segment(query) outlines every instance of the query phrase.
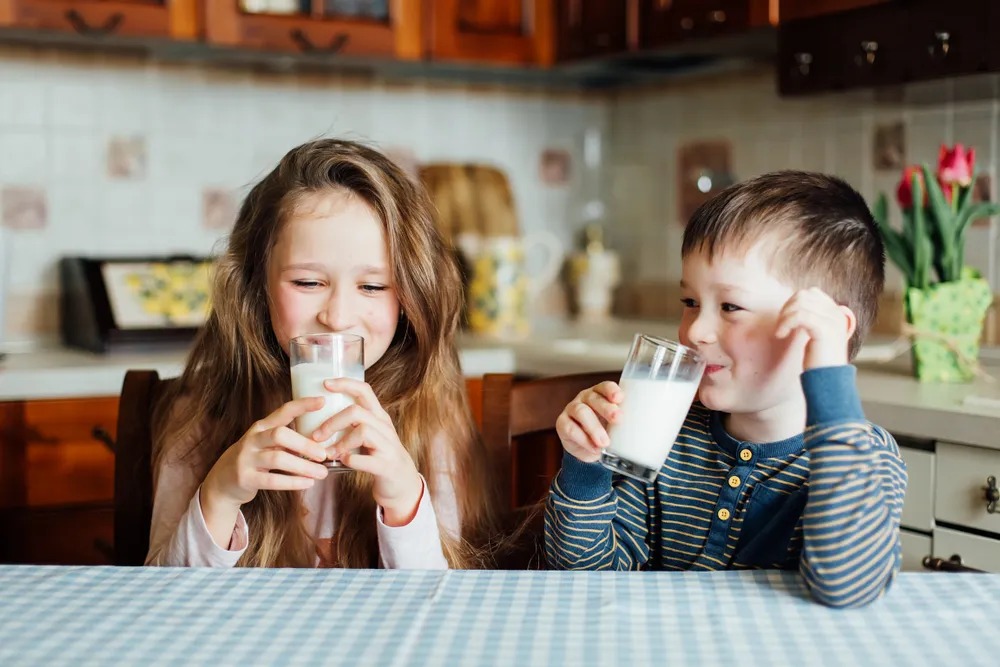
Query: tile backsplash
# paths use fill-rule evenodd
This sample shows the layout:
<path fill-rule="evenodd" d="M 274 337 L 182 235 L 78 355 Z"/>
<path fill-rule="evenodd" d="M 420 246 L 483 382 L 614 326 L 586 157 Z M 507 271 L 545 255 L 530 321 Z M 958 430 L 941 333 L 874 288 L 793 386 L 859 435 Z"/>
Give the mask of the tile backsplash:
<path fill-rule="evenodd" d="M 550 184 L 539 177 L 543 148 L 565 151 L 576 158 L 582 151 L 582 137 L 588 128 L 607 128 L 611 109 L 606 99 L 480 87 L 439 86 L 417 83 L 392 84 L 317 75 L 277 74 L 160 63 L 125 56 L 0 47 L 0 183 L 6 343 L 51 338 L 56 332 L 57 260 L 64 255 L 206 254 L 219 249 L 242 196 L 292 146 L 315 137 L 333 135 L 371 142 L 401 160 L 483 162 L 501 167 L 512 181 L 521 230 L 548 229 L 569 246 L 579 226 L 573 222 L 578 183 Z"/>
<path fill-rule="evenodd" d="M 936 164 L 940 143 L 963 142 L 977 148 L 977 168 L 995 184 L 998 165 L 998 124 L 1000 104 L 996 77 L 976 77 L 977 95 L 958 94 L 952 80 L 880 92 L 866 91 L 806 98 L 781 98 L 777 94 L 772 70 L 762 69 L 688 81 L 652 90 L 620 93 L 612 102 L 612 197 L 615 220 L 608 233 L 612 243 L 621 249 L 634 283 L 630 303 L 633 310 L 662 314 L 671 312 L 671 304 L 657 302 L 668 299 L 680 277 L 679 255 L 683 226 L 680 165 L 686 148 L 709 142 L 725 143 L 731 152 L 732 177 L 739 180 L 777 169 L 796 168 L 822 171 L 842 176 L 873 203 L 880 191 L 888 194 L 897 225 L 899 212 L 894 199 L 900 172 L 894 162 Z M 982 222 L 968 231 L 966 261 L 980 270 L 1000 293 L 1000 242 L 996 220 Z M 887 290 L 898 293 L 902 285 L 901 275 L 889 264 Z"/>
<path fill-rule="evenodd" d="M 484 162 L 501 167 L 511 180 L 522 231 L 552 230 L 567 247 L 577 244 L 585 205 L 598 198 L 608 201 L 606 242 L 621 253 L 625 278 L 620 313 L 669 315 L 680 268 L 683 199 L 690 201 L 691 187 L 682 184 L 679 163 L 707 154 L 736 180 L 779 168 L 804 168 L 839 174 L 872 201 L 881 190 L 893 195 L 899 173 L 895 161 L 935 163 L 939 143 L 961 141 L 976 146 L 979 168 L 996 184 L 1000 103 L 996 77 L 982 77 L 976 101 L 961 101 L 950 81 L 875 94 L 871 91 L 798 99 L 778 98 L 769 67 L 691 78 L 648 88 L 605 94 L 576 94 L 417 83 L 392 83 L 315 75 L 267 73 L 162 63 L 126 56 L 0 46 L 0 210 L 5 342 L 44 340 L 56 334 L 57 258 L 66 255 L 206 254 L 219 249 L 243 194 L 292 146 L 317 136 L 334 135 L 374 142 L 412 170 L 416 163 L 430 161 Z M 1000 292 L 1000 230 L 994 220 L 970 229 L 966 256 Z M 601 128 L 600 169 L 591 169 L 584 138 Z M 899 274 L 890 268 L 890 291 L 901 287 Z"/>

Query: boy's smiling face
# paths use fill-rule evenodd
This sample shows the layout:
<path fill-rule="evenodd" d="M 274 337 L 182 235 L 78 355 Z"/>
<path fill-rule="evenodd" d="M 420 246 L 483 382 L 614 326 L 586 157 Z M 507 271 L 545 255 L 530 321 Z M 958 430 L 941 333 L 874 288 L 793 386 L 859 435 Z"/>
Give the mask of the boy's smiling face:
<path fill-rule="evenodd" d="M 804 427 L 804 401 L 800 381 L 803 365 L 803 352 L 806 341 L 795 335 L 783 340 L 774 336 L 781 309 L 797 289 L 778 278 L 771 272 L 767 241 L 757 241 L 745 250 L 719 250 L 710 261 L 704 251 L 693 252 L 683 258 L 681 290 L 684 308 L 679 335 L 681 342 L 695 349 L 705 358 L 707 366 L 699 391 L 699 399 L 707 408 L 730 414 L 744 424 L 757 424 L 748 428 L 728 428 L 735 437 L 760 441 L 780 439 L 801 432 Z"/>

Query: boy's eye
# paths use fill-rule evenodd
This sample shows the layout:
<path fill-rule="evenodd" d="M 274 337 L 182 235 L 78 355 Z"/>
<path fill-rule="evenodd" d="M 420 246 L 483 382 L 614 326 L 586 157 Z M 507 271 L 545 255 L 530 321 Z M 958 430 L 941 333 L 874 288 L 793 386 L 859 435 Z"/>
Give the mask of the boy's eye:
<path fill-rule="evenodd" d="M 301 279 L 303 280 L 293 280 L 292 283 L 297 287 L 310 288 L 314 288 L 320 286 L 320 281 Z"/>
<path fill-rule="evenodd" d="M 697 303 L 694 299 L 690 298 L 681 298 L 681 302 L 685 308 L 694 308 L 699 307 Z"/>
<path fill-rule="evenodd" d="M 373 284 L 364 284 L 360 286 L 363 292 L 375 294 L 374 293 L 382 292 L 388 288 L 383 285 Z"/>
<path fill-rule="evenodd" d="M 723 303 L 721 307 L 723 311 L 730 313 L 740 311 L 744 309 L 739 306 L 731 303 Z"/>

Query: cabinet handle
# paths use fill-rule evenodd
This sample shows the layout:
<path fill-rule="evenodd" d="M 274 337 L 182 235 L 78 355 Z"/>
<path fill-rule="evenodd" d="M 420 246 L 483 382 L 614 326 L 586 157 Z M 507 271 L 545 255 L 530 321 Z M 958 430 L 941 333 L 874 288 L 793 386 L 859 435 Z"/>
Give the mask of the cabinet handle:
<path fill-rule="evenodd" d="M 922 563 L 923 567 L 930 570 L 949 572 L 979 572 L 981 571 L 970 567 L 963 564 L 963 560 L 960 555 L 956 554 L 947 559 L 938 558 L 928 555 L 923 558 Z"/>
<path fill-rule="evenodd" d="M 92 437 L 101 442 L 112 452 L 115 452 L 116 446 L 115 441 L 107 430 L 100 426 L 96 426 L 91 430 Z"/>
<path fill-rule="evenodd" d="M 299 47 L 303 53 L 316 53 L 321 52 L 329 54 L 335 54 L 341 50 L 349 40 L 349 35 L 346 33 L 339 33 L 332 39 L 329 46 L 324 49 L 317 47 L 303 30 L 297 28 L 290 31 L 290 37 Z"/>
<path fill-rule="evenodd" d="M 998 503 L 1000 503 L 1000 489 L 997 484 L 997 478 L 991 474 L 987 479 L 987 483 L 984 488 L 985 492 L 984 494 L 987 502 L 987 512 L 991 514 L 998 512 Z"/>
<path fill-rule="evenodd" d="M 722 10 L 714 10 L 708 13 L 708 18 L 711 23 L 721 24 L 726 22 L 727 18 L 726 12 Z"/>
<path fill-rule="evenodd" d="M 70 9 L 65 12 L 65 18 L 76 32 L 83 35 L 96 36 L 101 36 L 110 34 L 116 31 L 121 25 L 124 19 L 124 15 L 120 12 L 113 13 L 101 26 L 92 26 L 88 24 L 84 16 L 74 9 Z"/>
<path fill-rule="evenodd" d="M 810 74 L 811 64 L 813 60 L 812 54 L 807 52 L 799 52 L 792 55 L 795 62 L 797 71 L 801 76 L 806 77 Z"/>
<path fill-rule="evenodd" d="M 875 63 L 879 45 L 877 41 L 871 40 L 865 40 L 860 43 L 860 45 L 863 55 L 856 58 L 856 63 L 859 67 L 863 66 L 872 67 Z"/>
<path fill-rule="evenodd" d="M 950 50 L 950 33 L 946 31 L 936 31 L 934 34 L 935 42 L 928 47 L 929 55 L 936 60 L 943 60 L 948 57 Z"/>

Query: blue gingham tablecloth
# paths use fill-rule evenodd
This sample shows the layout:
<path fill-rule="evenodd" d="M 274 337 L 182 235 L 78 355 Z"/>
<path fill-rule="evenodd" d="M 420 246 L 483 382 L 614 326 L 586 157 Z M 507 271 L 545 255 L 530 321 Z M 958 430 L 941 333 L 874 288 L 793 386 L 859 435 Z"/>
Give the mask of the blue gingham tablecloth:
<path fill-rule="evenodd" d="M 886 596 L 865 609 L 827 609 L 811 600 L 795 572 L 660 573 L 295 570 L 0 566 L 0 665 L 284 665 L 307 664 L 380 665 L 729 665 L 997 665 L 1000 660 L 1000 574 L 901 573 Z"/>

